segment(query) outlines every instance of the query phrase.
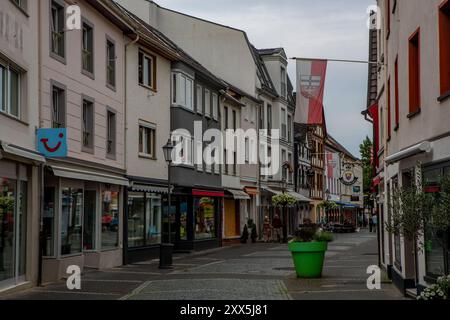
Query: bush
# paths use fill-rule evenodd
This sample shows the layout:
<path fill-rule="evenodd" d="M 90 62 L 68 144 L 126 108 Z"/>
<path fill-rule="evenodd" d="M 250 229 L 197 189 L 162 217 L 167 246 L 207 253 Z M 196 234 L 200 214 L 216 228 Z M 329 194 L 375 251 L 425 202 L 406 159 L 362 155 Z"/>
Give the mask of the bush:
<path fill-rule="evenodd" d="M 318 231 L 314 236 L 314 241 L 321 242 L 332 242 L 334 239 L 334 237 L 332 233 L 323 231 Z"/>
<path fill-rule="evenodd" d="M 294 242 L 331 242 L 335 239 L 332 233 L 323 231 L 319 229 L 319 226 L 315 224 L 307 224 L 302 226 L 297 230 L 295 234 L 295 238 L 291 241 Z"/>
<path fill-rule="evenodd" d="M 422 292 L 420 296 L 417 297 L 418 300 L 449 300 L 450 292 L 450 275 L 448 276 L 440 277 L 437 282 L 438 283 L 426 289 Z"/>

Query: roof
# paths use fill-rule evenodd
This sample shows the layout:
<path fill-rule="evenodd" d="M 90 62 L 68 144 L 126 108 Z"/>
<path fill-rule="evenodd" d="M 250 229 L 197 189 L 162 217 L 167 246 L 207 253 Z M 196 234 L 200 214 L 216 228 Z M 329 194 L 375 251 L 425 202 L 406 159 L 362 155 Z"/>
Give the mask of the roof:
<path fill-rule="evenodd" d="M 287 56 L 285 52 L 284 48 L 265 48 L 267 49 L 262 49 L 258 50 L 259 54 L 262 55 L 273 55 L 280 54 L 287 58 Z"/>
<path fill-rule="evenodd" d="M 215 75 L 187 53 L 161 32 L 150 25 L 119 4 L 113 1 L 110 1 L 116 6 L 133 21 L 137 30 L 144 33 L 152 39 L 157 41 L 165 46 L 167 50 L 174 52 L 178 56 L 174 60 L 183 62 L 190 66 L 198 72 L 205 76 L 214 82 L 219 86 L 223 88 L 227 88 L 227 83 Z"/>
<path fill-rule="evenodd" d="M 328 135 L 326 141 L 328 144 L 336 148 L 343 153 L 349 157 L 353 160 L 357 161 L 360 160 L 356 157 L 341 144 L 333 137 L 329 134 Z"/>
<path fill-rule="evenodd" d="M 252 49 L 256 59 L 257 74 L 259 79 L 261 83 L 262 89 L 264 90 L 275 97 L 279 96 L 275 88 L 267 69 L 265 64 L 261 57 L 258 49 L 256 49 L 252 44 Z"/>

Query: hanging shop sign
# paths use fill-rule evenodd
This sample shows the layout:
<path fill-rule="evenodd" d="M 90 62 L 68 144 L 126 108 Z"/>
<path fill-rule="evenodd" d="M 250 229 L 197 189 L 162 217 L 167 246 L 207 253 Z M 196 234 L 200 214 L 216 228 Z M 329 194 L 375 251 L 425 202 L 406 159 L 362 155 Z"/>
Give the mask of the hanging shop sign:
<path fill-rule="evenodd" d="M 358 177 L 355 176 L 354 170 L 352 165 L 345 165 L 344 170 L 340 179 L 341 183 L 347 186 L 352 186 L 358 181 Z"/>
<path fill-rule="evenodd" d="M 67 136 L 65 127 L 60 129 L 37 129 L 37 146 L 38 152 L 46 157 L 51 158 L 56 158 L 67 157 Z"/>

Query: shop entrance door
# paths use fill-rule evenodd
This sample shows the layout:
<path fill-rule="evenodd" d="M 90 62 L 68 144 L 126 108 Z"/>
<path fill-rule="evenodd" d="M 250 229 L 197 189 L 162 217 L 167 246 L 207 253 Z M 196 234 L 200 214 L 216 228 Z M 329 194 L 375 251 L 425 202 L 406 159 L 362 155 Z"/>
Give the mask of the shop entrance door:
<path fill-rule="evenodd" d="M 17 284 L 25 280 L 26 238 L 27 183 L 24 181 L 20 181 L 4 178 L 0 178 L 0 288 Z"/>

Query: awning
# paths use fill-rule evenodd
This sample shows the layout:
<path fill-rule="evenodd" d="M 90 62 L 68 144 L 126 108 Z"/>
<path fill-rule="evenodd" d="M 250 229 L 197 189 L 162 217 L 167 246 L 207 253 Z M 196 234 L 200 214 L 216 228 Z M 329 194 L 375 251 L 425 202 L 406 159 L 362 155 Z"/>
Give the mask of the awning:
<path fill-rule="evenodd" d="M 252 187 L 245 187 L 244 189 L 247 194 L 250 195 L 259 195 L 260 192 L 259 192 L 258 188 Z"/>
<path fill-rule="evenodd" d="M 34 151 L 23 148 L 3 141 L 1 141 L 1 146 L 2 148 L 6 153 L 25 158 L 31 160 L 36 161 L 41 163 L 45 163 L 46 161 L 45 157 L 38 153 Z"/>
<path fill-rule="evenodd" d="M 210 197 L 222 197 L 222 199 L 225 195 L 224 192 L 213 191 L 203 190 L 194 189 L 192 190 L 192 194 L 193 196 Z"/>
<path fill-rule="evenodd" d="M 422 153 L 430 153 L 432 150 L 432 143 L 427 141 L 398 152 L 386 158 L 385 161 L 388 165 L 413 156 Z"/>
<path fill-rule="evenodd" d="M 55 176 L 66 178 L 91 181 L 109 184 L 125 186 L 129 187 L 129 180 L 123 177 L 124 176 L 110 174 L 106 174 L 94 171 L 83 170 L 66 167 L 58 166 L 51 166 L 51 170 L 52 169 Z"/>
<path fill-rule="evenodd" d="M 168 192 L 168 188 L 166 187 L 159 186 L 155 186 L 139 184 L 132 184 L 131 189 L 132 191 L 141 192 L 151 193 L 160 194 L 167 194 Z"/>
<path fill-rule="evenodd" d="M 342 202 L 340 201 L 336 201 L 336 204 L 342 206 L 344 208 L 353 209 L 357 209 L 362 208 L 358 205 L 349 203 Z"/>
<path fill-rule="evenodd" d="M 230 189 L 227 189 L 226 191 L 232 194 L 233 198 L 236 200 L 251 200 L 251 198 L 248 194 L 243 191 Z"/>
<path fill-rule="evenodd" d="M 310 203 L 312 202 L 312 200 L 298 193 L 294 192 L 288 192 L 288 194 L 292 196 L 298 200 L 299 202 L 303 202 Z"/>
<path fill-rule="evenodd" d="M 274 190 L 270 188 L 264 187 L 261 188 L 261 189 L 266 192 L 270 193 L 274 195 L 279 195 L 283 193 L 280 191 Z"/>

